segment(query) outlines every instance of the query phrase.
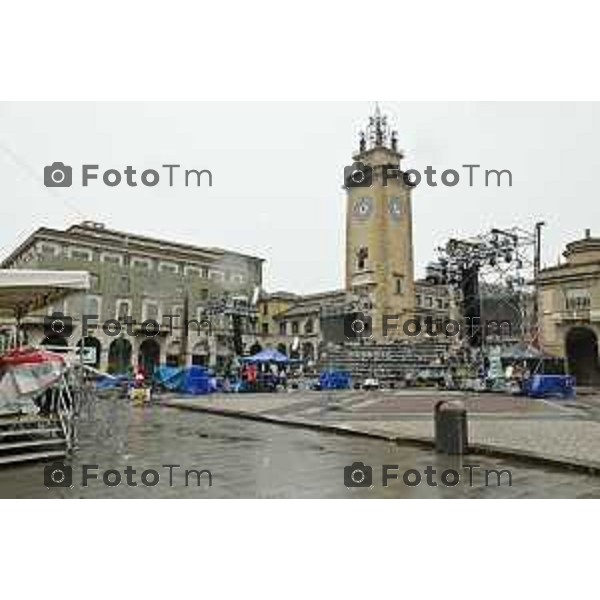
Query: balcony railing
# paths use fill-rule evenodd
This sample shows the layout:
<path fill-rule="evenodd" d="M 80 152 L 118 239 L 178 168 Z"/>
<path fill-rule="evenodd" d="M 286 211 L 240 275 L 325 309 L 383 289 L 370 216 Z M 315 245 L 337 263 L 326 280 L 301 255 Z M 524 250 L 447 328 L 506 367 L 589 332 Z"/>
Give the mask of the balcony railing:
<path fill-rule="evenodd" d="M 554 314 L 555 320 L 562 322 L 590 322 L 593 320 L 600 320 L 600 311 L 593 311 L 589 308 L 580 308 L 574 309 L 564 310 Z"/>

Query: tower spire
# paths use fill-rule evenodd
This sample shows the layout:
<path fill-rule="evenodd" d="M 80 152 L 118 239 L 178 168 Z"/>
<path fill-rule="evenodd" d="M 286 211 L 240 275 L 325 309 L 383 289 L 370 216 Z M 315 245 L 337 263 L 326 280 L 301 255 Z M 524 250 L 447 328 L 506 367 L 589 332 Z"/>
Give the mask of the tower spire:
<path fill-rule="evenodd" d="M 397 132 L 389 127 L 387 116 L 382 114 L 379 102 L 375 102 L 375 108 L 374 115 L 370 117 L 366 129 L 359 132 L 359 151 L 363 152 L 369 149 L 380 148 L 387 148 L 395 152 L 398 152 L 397 145 L 398 139 Z"/>

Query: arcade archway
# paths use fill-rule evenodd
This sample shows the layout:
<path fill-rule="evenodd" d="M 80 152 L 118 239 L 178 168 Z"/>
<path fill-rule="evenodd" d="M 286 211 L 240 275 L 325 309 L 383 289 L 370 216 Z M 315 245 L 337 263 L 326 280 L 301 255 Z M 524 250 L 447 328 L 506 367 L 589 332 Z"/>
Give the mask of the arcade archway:
<path fill-rule="evenodd" d="M 155 339 L 147 338 L 140 344 L 138 356 L 138 363 L 143 369 L 148 376 L 152 376 L 157 368 L 160 364 L 160 345 Z"/>
<path fill-rule="evenodd" d="M 596 333 L 592 330 L 586 327 L 573 327 L 567 334 L 565 341 L 566 351 L 569 373 L 575 377 L 577 385 L 600 385 L 600 368 L 598 358 L 598 339 Z"/>
<path fill-rule="evenodd" d="M 250 356 L 257 354 L 262 351 L 262 347 L 258 342 L 254 342 L 252 346 L 251 346 L 249 350 Z"/>
<path fill-rule="evenodd" d="M 109 347 L 108 362 L 108 368 L 111 373 L 123 374 L 129 371 L 132 366 L 131 362 L 132 354 L 132 347 L 130 342 L 124 338 L 119 338 L 110 343 Z"/>

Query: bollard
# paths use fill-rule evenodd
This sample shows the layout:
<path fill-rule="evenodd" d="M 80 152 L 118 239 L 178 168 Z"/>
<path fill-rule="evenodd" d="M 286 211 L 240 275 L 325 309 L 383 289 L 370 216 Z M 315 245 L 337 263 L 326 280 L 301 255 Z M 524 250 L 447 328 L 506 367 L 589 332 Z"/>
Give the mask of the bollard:
<path fill-rule="evenodd" d="M 440 401 L 435 404 L 434 411 L 435 447 L 437 452 L 453 455 L 462 455 L 467 451 L 468 441 L 467 412 L 463 402 L 459 401 Z"/>

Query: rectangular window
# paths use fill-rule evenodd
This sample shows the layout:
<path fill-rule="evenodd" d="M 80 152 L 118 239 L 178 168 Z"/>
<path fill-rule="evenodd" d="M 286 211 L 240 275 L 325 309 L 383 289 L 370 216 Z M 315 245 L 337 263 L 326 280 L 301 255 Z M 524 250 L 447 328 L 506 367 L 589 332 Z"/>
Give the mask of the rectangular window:
<path fill-rule="evenodd" d="M 85 300 L 84 307 L 84 311 L 86 315 L 98 315 L 100 318 L 100 299 L 95 296 L 86 295 Z"/>
<path fill-rule="evenodd" d="M 118 300 L 117 303 L 117 317 L 116 317 L 118 321 L 123 322 L 126 317 L 131 316 L 131 306 L 129 300 Z"/>
<path fill-rule="evenodd" d="M 70 251 L 70 256 L 71 260 L 84 262 L 92 260 L 92 254 L 90 250 L 72 249 Z"/>
<path fill-rule="evenodd" d="M 566 306 L 567 310 L 580 310 L 589 309 L 591 305 L 590 294 L 588 289 L 571 289 L 566 291 Z"/>
<path fill-rule="evenodd" d="M 121 255 L 109 253 L 103 253 L 101 256 L 101 261 L 108 264 L 121 265 L 123 264 L 123 258 Z"/>
<path fill-rule="evenodd" d="M 299 324 L 297 321 L 293 321 L 292 324 L 292 334 L 298 334 L 299 332 Z"/>
<path fill-rule="evenodd" d="M 395 294 L 398 295 L 402 295 L 404 292 L 404 278 L 402 277 L 396 277 L 395 282 Z"/>
<path fill-rule="evenodd" d="M 418 307 L 422 306 L 422 296 L 419 294 L 417 294 L 416 297 L 416 304 Z"/>
<path fill-rule="evenodd" d="M 268 314 L 268 303 L 265 302 L 263 305 L 262 310 L 263 308 L 262 313 L 265 316 L 269 315 Z"/>
<path fill-rule="evenodd" d="M 441 310 L 442 309 L 444 308 L 444 303 L 442 298 L 437 298 L 436 300 L 436 304 L 437 308 Z"/>
<path fill-rule="evenodd" d="M 287 325 L 285 321 L 281 322 L 280 321 L 279 327 L 280 335 L 286 335 L 287 333 Z"/>
<path fill-rule="evenodd" d="M 184 274 L 188 276 L 195 277 L 200 277 L 201 275 L 201 270 L 197 267 L 186 265 L 184 268 Z"/>
<path fill-rule="evenodd" d="M 428 309 L 429 308 L 433 307 L 433 299 L 431 296 L 427 296 L 425 299 L 425 305 Z"/>
<path fill-rule="evenodd" d="M 131 289 L 131 284 L 130 279 L 128 275 L 122 275 L 119 280 L 119 289 L 120 293 L 125 294 L 129 294 Z"/>
<path fill-rule="evenodd" d="M 153 320 L 159 322 L 159 310 L 158 303 L 154 302 L 145 302 L 144 305 L 144 309 L 143 320 Z"/>
<path fill-rule="evenodd" d="M 368 256 L 369 255 L 367 247 L 361 247 L 357 254 L 357 266 L 358 270 L 363 270 L 366 268 Z"/>
<path fill-rule="evenodd" d="M 134 268 L 142 270 L 149 270 L 151 265 L 151 263 L 150 259 L 138 258 L 134 258 L 131 263 Z"/>
<path fill-rule="evenodd" d="M 264 335 L 268 335 L 269 333 L 269 324 L 267 323 L 263 323 L 262 326 L 262 334 Z"/>
<path fill-rule="evenodd" d="M 178 273 L 178 265 L 177 265 L 173 263 L 160 263 L 159 268 L 159 272 L 164 273 L 169 273 L 174 274 Z"/>
<path fill-rule="evenodd" d="M 49 257 L 53 257 L 57 255 L 59 250 L 57 246 L 49 244 L 41 244 L 40 249 L 40 253 L 44 255 Z"/>

